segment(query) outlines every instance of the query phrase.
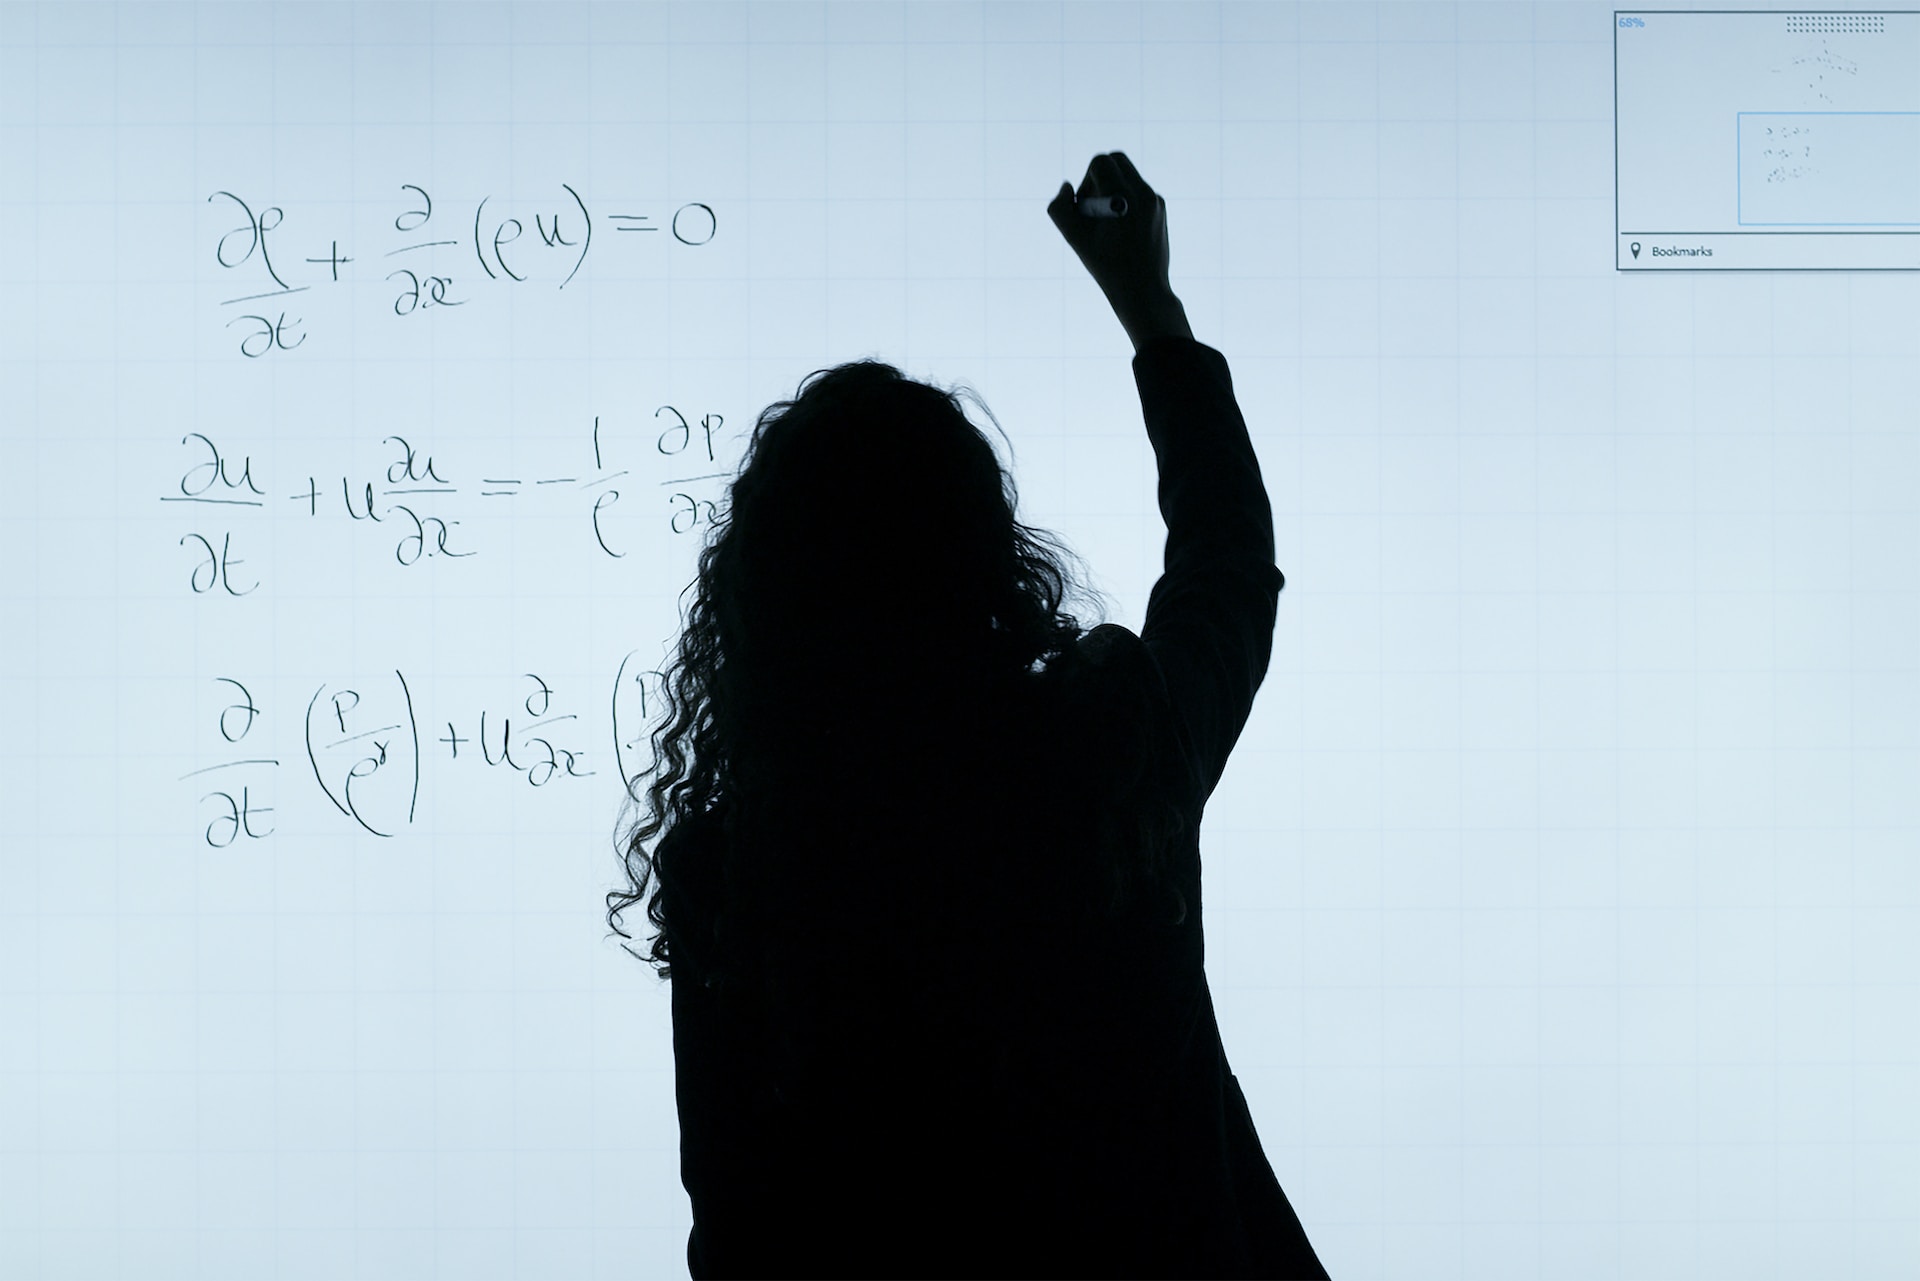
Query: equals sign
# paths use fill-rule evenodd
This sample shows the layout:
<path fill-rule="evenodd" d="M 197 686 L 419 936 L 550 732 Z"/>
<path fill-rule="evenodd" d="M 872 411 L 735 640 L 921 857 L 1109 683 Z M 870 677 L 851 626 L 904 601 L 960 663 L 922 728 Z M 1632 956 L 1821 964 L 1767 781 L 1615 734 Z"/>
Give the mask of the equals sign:
<path fill-rule="evenodd" d="M 504 479 L 492 479 L 482 478 L 482 484 L 487 485 L 516 486 L 521 484 L 520 480 Z M 481 490 L 481 496 L 513 496 L 517 492 L 512 489 L 503 489 L 499 490 Z"/>
<path fill-rule="evenodd" d="M 647 220 L 645 216 L 627 215 L 608 215 L 608 217 L 617 222 L 638 222 Z M 615 231 L 655 231 L 659 229 L 655 227 L 625 226 L 617 226 Z"/>

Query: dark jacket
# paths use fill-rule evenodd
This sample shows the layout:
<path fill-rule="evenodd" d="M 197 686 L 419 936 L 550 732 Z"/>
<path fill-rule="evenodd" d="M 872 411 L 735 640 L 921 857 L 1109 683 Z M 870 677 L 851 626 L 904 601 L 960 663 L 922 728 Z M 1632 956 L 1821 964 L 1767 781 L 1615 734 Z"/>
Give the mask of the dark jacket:
<path fill-rule="evenodd" d="M 1168 531 L 1164 564 L 1139 635 L 1109 623 L 1092 629 L 1054 675 L 1042 725 L 1005 737 L 1032 746 L 1031 757 L 969 743 L 911 749 L 936 777 L 964 778 L 981 760 L 1018 758 L 1024 771 L 1054 743 L 1058 777 L 1045 790 L 976 783 L 968 834 L 929 858 L 959 867 L 977 850 L 982 873 L 951 890 L 952 914 L 880 895 L 873 915 L 899 927 L 865 949 L 835 949 L 831 930 L 785 976 L 804 997 L 806 1049 L 720 999 L 675 952 L 672 1005 L 683 1179 L 694 1209 L 687 1256 L 691 1276 L 1150 1276 L 1320 1278 L 1326 1277 L 1261 1148 L 1244 1096 L 1224 1054 L 1204 970 L 1199 822 L 1268 667 L 1279 592 L 1270 506 L 1223 355 L 1195 341 L 1163 337 L 1137 353 L 1132 365 L 1160 472 L 1159 503 Z M 1044 875 L 1102 822 L 1158 796 L 1187 820 L 1171 847 L 1166 893 L 1137 893 L 1119 921 L 1069 926 L 1076 886 Z M 667 840 L 722 840 L 718 820 L 675 828 Z M 954 962 L 945 985 L 918 967 L 921 954 Z M 1076 810 L 1065 798 L 1106 789 L 1091 808 Z"/>

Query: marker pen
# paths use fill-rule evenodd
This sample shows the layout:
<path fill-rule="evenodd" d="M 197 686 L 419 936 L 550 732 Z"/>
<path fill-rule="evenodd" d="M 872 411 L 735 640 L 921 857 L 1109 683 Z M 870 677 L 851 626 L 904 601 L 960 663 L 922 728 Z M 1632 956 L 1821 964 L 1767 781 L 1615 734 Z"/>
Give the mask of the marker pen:
<path fill-rule="evenodd" d="M 1082 215 L 1101 218 L 1113 218 L 1125 216 L 1127 208 L 1125 196 L 1095 196 L 1076 199 L 1076 207 Z"/>

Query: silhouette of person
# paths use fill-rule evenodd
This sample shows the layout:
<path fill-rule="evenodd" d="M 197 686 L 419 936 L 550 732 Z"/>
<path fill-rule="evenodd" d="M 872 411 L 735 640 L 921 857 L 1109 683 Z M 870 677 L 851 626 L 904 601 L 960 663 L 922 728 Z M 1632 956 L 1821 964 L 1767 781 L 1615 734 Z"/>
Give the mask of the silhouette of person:
<path fill-rule="evenodd" d="M 816 372 L 758 418 L 726 512 L 698 560 L 697 593 L 669 673 L 646 817 L 626 835 L 631 892 L 608 895 L 610 924 L 656 880 L 651 959 L 671 982 L 682 1178 L 694 1208 L 687 1257 L 691 1276 L 1100 1276 L 1327 1277 L 1262 1150 L 1243 1094 L 1226 1061 L 1203 968 L 1199 821 L 1267 670 L 1280 589 L 1269 502 L 1222 354 L 1195 341 L 1168 281 L 1164 204 L 1119 152 L 1094 157 L 1077 195 L 1064 183 L 1048 212 L 1127 328 L 1168 531 L 1164 564 L 1139 635 L 1109 623 L 1086 630 L 1062 607 L 1074 587 L 1060 543 L 1015 520 L 1016 490 L 957 396 L 868 360 Z M 1123 196 L 1121 217 L 1091 217 L 1082 201 Z"/>

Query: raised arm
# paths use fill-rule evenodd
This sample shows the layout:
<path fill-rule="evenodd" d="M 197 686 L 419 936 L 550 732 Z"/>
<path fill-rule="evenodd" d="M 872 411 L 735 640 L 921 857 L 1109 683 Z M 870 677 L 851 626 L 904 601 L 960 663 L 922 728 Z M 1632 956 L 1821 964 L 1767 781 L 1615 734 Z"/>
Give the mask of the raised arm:
<path fill-rule="evenodd" d="M 1165 202 L 1141 178 L 1122 152 L 1095 156 L 1077 193 L 1064 183 L 1048 213 L 1108 299 L 1135 348 L 1133 367 L 1159 471 L 1159 505 L 1168 530 L 1163 573 L 1152 591 L 1141 635 L 1166 684 L 1183 758 L 1192 766 L 1199 805 L 1213 792 L 1269 664 L 1282 575 L 1276 566 L 1271 507 L 1223 354 L 1194 340 L 1182 305 L 1169 284 Z"/>

